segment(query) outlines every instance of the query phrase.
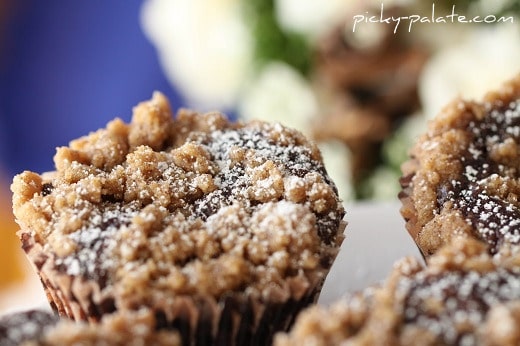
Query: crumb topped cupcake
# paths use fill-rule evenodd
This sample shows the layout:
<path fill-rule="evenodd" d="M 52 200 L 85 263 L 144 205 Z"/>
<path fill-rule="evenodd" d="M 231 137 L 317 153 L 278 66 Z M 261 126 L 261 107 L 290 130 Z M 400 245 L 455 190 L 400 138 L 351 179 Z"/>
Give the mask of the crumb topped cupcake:
<path fill-rule="evenodd" d="M 424 255 L 428 257 L 453 238 L 460 236 L 476 238 L 486 244 L 490 253 L 510 253 L 519 249 L 520 240 L 520 76 L 504 84 L 498 91 L 488 93 L 481 102 L 455 100 L 443 109 L 437 117 L 430 122 L 428 131 L 417 142 L 411 151 L 411 159 L 403 165 L 402 191 L 400 197 L 403 204 L 401 213 L 407 222 L 407 228 Z"/>
<path fill-rule="evenodd" d="M 21 345 L 25 342 L 32 340 L 37 340 L 54 327 L 59 322 L 59 317 L 50 311 L 38 310 L 29 310 L 25 311 L 20 311 L 9 313 L 0 317 L 0 345 L 5 346 L 17 346 Z"/>
<path fill-rule="evenodd" d="M 430 258 L 428 267 L 423 267 L 415 258 L 407 258 L 397 262 L 387 280 L 380 286 L 369 287 L 355 295 L 347 296 L 329 307 L 315 306 L 303 311 L 298 317 L 290 333 L 279 333 L 275 339 L 275 346 L 306 345 L 325 346 L 348 345 L 519 345 L 520 333 L 517 326 L 520 322 L 520 258 L 518 254 L 509 258 L 500 258 L 491 256 L 482 242 L 469 238 L 458 238 L 441 249 Z"/>
<path fill-rule="evenodd" d="M 5 346 L 117 346 L 140 346 L 149 345 L 160 346 L 164 345 L 175 346 L 181 346 L 181 341 L 176 331 L 156 330 L 154 314 L 151 310 L 146 309 L 129 313 L 118 313 L 104 316 L 98 324 L 91 324 L 84 322 L 75 322 L 65 318 L 60 320 L 58 316 L 49 311 L 39 310 L 31 310 L 12 313 L 3 316 L 0 320 L 0 345 Z"/>
<path fill-rule="evenodd" d="M 240 344 L 253 339 L 269 341 L 273 332 L 287 328 L 297 311 L 315 300 L 343 240 L 344 210 L 334 185 L 327 174 L 317 147 L 298 132 L 279 125 L 260 122 L 233 123 L 217 112 L 202 114 L 183 109 L 173 118 L 168 102 L 162 94 L 156 92 L 152 99 L 135 106 L 130 124 L 117 119 L 109 123 L 106 128 L 71 142 L 68 147 L 58 148 L 55 158 L 56 171 L 43 174 L 24 172 L 15 177 L 12 185 L 14 212 L 21 229 L 19 233 L 24 249 L 32 260 L 44 284 L 51 304 L 62 315 L 77 320 L 99 321 L 104 315 L 120 311 L 148 308 L 154 311 L 158 329 L 177 329 L 186 343 L 196 339 Z"/>

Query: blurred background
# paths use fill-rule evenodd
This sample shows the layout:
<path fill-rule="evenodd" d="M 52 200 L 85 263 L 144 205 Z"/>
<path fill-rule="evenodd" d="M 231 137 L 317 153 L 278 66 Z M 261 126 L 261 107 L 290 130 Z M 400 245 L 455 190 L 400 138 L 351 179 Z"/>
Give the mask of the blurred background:
<path fill-rule="evenodd" d="M 319 144 L 330 174 L 334 178 L 345 203 L 395 201 L 398 190 L 399 168 L 416 136 L 423 131 L 428 120 L 454 97 L 476 98 L 520 72 L 520 0 L 405 1 L 315 0 L 78 0 L 0 0 L 0 264 L 0 309 L 7 303 L 2 292 L 11 291 L 27 280 L 27 265 L 21 254 L 15 233 L 17 228 L 12 216 L 9 186 L 13 175 L 25 170 L 40 172 L 52 170 L 55 148 L 101 127 L 116 116 L 130 122 L 133 105 L 150 97 L 154 90 L 160 90 L 169 98 L 173 108 L 190 107 L 202 111 L 219 109 L 234 119 L 255 119 L 274 120 L 299 129 Z M 420 19 L 416 24 L 406 19 L 411 16 Z"/>

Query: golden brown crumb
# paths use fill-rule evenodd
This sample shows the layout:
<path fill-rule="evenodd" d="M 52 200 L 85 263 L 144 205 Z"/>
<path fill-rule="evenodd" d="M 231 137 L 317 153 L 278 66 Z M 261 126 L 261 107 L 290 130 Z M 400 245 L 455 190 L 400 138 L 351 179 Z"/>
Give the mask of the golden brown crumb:
<path fill-rule="evenodd" d="M 401 213 L 406 220 L 408 230 L 425 256 L 429 256 L 455 236 L 473 237 L 487 244 L 490 253 L 508 253 L 517 249 L 520 242 L 518 227 L 520 223 L 520 184 L 518 168 L 520 161 L 520 75 L 502 86 L 500 90 L 490 93 L 480 102 L 456 100 L 444 108 L 436 118 L 431 121 L 428 131 L 417 142 L 411 151 L 411 160 L 403 165 L 402 192 L 400 196 L 403 203 Z"/>

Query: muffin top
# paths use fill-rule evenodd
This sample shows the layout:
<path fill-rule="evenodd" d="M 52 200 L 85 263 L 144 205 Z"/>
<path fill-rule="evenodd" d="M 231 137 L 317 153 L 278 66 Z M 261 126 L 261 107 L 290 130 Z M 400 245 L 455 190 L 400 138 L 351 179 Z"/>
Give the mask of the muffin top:
<path fill-rule="evenodd" d="M 315 306 L 300 314 L 290 334 L 279 334 L 274 345 L 281 346 L 310 344 L 319 346 L 344 344 L 363 345 L 517 345 L 520 341 L 520 333 L 517 327 L 520 322 L 520 256 L 499 259 L 490 255 L 483 243 L 473 239 L 458 238 L 442 248 L 430 258 L 428 267 L 422 267 L 415 258 L 407 258 L 399 261 L 386 281 L 379 286 L 370 287 L 354 295 L 348 296 L 329 307 Z"/>
<path fill-rule="evenodd" d="M 454 236 L 461 235 L 474 237 L 486 243 L 490 253 L 509 252 L 520 245 L 520 75 L 517 78 L 503 85 L 498 91 L 488 93 L 481 102 L 457 100 L 445 107 L 437 117 L 431 121 L 427 133 L 420 138 L 411 152 L 412 160 L 403 166 L 404 177 L 402 183 L 404 190 L 401 198 L 405 200 L 402 213 L 408 221 L 407 227 L 423 252 L 428 256 Z"/>
<path fill-rule="evenodd" d="M 216 112 L 203 114 L 181 109 L 174 119 L 166 97 L 156 91 L 151 100 L 136 105 L 130 124 L 116 118 L 104 128 L 71 142 L 69 146 L 58 148 L 54 159 L 56 171 L 40 174 L 27 171 L 15 176 L 12 186 L 14 213 L 21 228 L 21 239 L 30 238 L 54 259 L 53 266 L 60 272 L 97 281 L 101 289 L 109 288 L 124 301 L 139 302 L 164 298 L 176 294 L 200 294 L 218 297 L 227 292 L 247 289 L 257 293 L 273 286 L 283 287 L 289 278 L 303 278 L 329 268 L 343 239 L 343 209 L 334 184 L 327 175 L 318 148 L 298 132 L 279 125 L 260 122 L 229 122 L 223 114 Z"/>

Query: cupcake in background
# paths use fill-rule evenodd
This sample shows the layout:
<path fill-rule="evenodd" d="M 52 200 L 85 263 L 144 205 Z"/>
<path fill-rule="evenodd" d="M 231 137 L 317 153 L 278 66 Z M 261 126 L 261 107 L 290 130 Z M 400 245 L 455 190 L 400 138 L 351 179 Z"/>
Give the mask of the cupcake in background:
<path fill-rule="evenodd" d="M 512 43 L 520 41 L 520 28 L 518 24 L 505 23 L 500 25 L 487 25 L 475 26 L 473 31 L 463 27 L 451 27 L 446 33 L 452 32 L 456 39 L 447 44 L 434 43 L 435 51 L 427 62 L 419 78 L 418 92 L 420 97 L 421 109 L 418 113 L 404 122 L 399 128 L 384 144 L 384 168 L 389 168 L 396 178 L 402 175 L 400 167 L 408 158 L 409 150 L 427 128 L 427 123 L 439 113 L 444 106 L 456 98 L 461 98 L 467 100 L 480 100 L 488 90 L 497 89 L 505 82 L 517 75 L 520 71 L 520 50 L 517 45 Z M 400 185 L 394 184 L 394 196 L 401 190 Z M 381 179 L 372 186 L 385 183 Z"/>
<path fill-rule="evenodd" d="M 35 341 L 39 340 L 42 336 L 56 325 L 59 320 L 58 316 L 49 311 L 31 309 L 4 314 L 0 318 L 0 344 L 3 346 L 14 346 L 25 345 L 26 342 Z"/>
<path fill-rule="evenodd" d="M 511 253 L 518 253 L 520 241 L 518 226 L 520 217 L 518 199 L 519 189 L 518 168 L 520 160 L 518 143 L 520 138 L 520 74 L 516 76 L 494 90 L 490 89 L 480 100 L 469 100 L 456 98 L 450 102 L 429 122 L 427 130 L 422 134 L 410 150 L 410 158 L 402 165 L 402 190 L 399 195 L 402 204 L 401 213 L 406 222 L 406 228 L 426 259 L 455 238 L 466 237 L 478 239 L 487 246 L 489 253 L 507 257 Z"/>
<path fill-rule="evenodd" d="M 428 51 L 413 41 L 407 32 L 394 32 L 394 27 L 385 23 L 368 23 L 358 24 L 355 31 L 352 24 L 352 18 L 361 13 L 371 16 L 379 13 L 380 7 L 367 6 L 363 12 L 351 12 L 349 16 L 323 37 L 316 49 L 313 80 L 320 97 L 320 112 L 313 120 L 313 138 L 321 142 L 336 140 L 344 144 L 350 153 L 351 180 L 356 199 L 372 199 L 390 195 L 387 191 L 392 188 L 392 175 L 390 170 L 385 169 L 383 148 L 386 141 L 390 139 L 401 124 L 419 110 L 420 106 L 417 91 L 417 81 L 428 55 Z M 397 6 L 385 7 L 385 15 L 396 17 L 406 15 L 409 11 Z M 377 181 L 386 181 L 388 188 L 374 187 Z"/>
<path fill-rule="evenodd" d="M 460 239 L 444 247 L 432 257 L 428 266 L 423 266 L 416 258 L 406 257 L 396 262 L 392 270 L 383 282 L 366 288 L 358 293 L 350 293 L 328 306 L 313 306 L 300 313 L 290 333 L 277 333 L 274 346 L 310 345 L 323 346 L 349 345 L 519 345 L 520 337 L 517 326 L 520 321 L 520 279 L 518 265 L 520 258 L 518 254 L 510 258 L 495 258 L 490 256 L 482 244 L 472 239 Z"/>
<path fill-rule="evenodd" d="M 478 99 L 490 88 L 497 87 L 514 76 L 520 71 L 520 54 L 516 42 L 520 39 L 518 23 L 507 22 L 486 24 L 430 24 L 418 25 L 408 34 L 413 43 L 425 48 L 430 54 L 417 77 L 417 88 L 419 108 L 402 121 L 383 142 L 381 152 L 381 162 L 365 182 L 360 185 L 363 195 L 373 199 L 395 199 L 401 188 L 397 182 L 401 174 L 401 166 L 408 158 L 408 152 L 420 135 L 426 130 L 427 122 L 435 116 L 445 104 L 457 97 L 468 99 Z M 501 4 L 481 1 L 437 3 L 437 15 L 446 14 L 455 5 L 458 13 L 465 12 L 472 15 L 482 14 L 508 17 L 519 13 L 520 2 L 513 0 Z M 428 13 L 431 9 L 431 5 L 425 6 L 411 0 L 407 8 L 414 13 Z"/>
<path fill-rule="evenodd" d="M 97 325 L 93 325 L 83 322 L 79 323 L 65 319 L 61 319 L 49 311 L 37 310 L 32 309 L 4 315 L 0 319 L 0 345 L 5 346 L 75 346 L 82 345 L 137 346 L 150 345 L 159 346 L 163 345 L 174 346 L 182 345 L 178 333 L 171 331 L 156 331 L 155 317 L 151 311 L 143 310 L 130 314 L 118 314 L 106 317 Z"/>

